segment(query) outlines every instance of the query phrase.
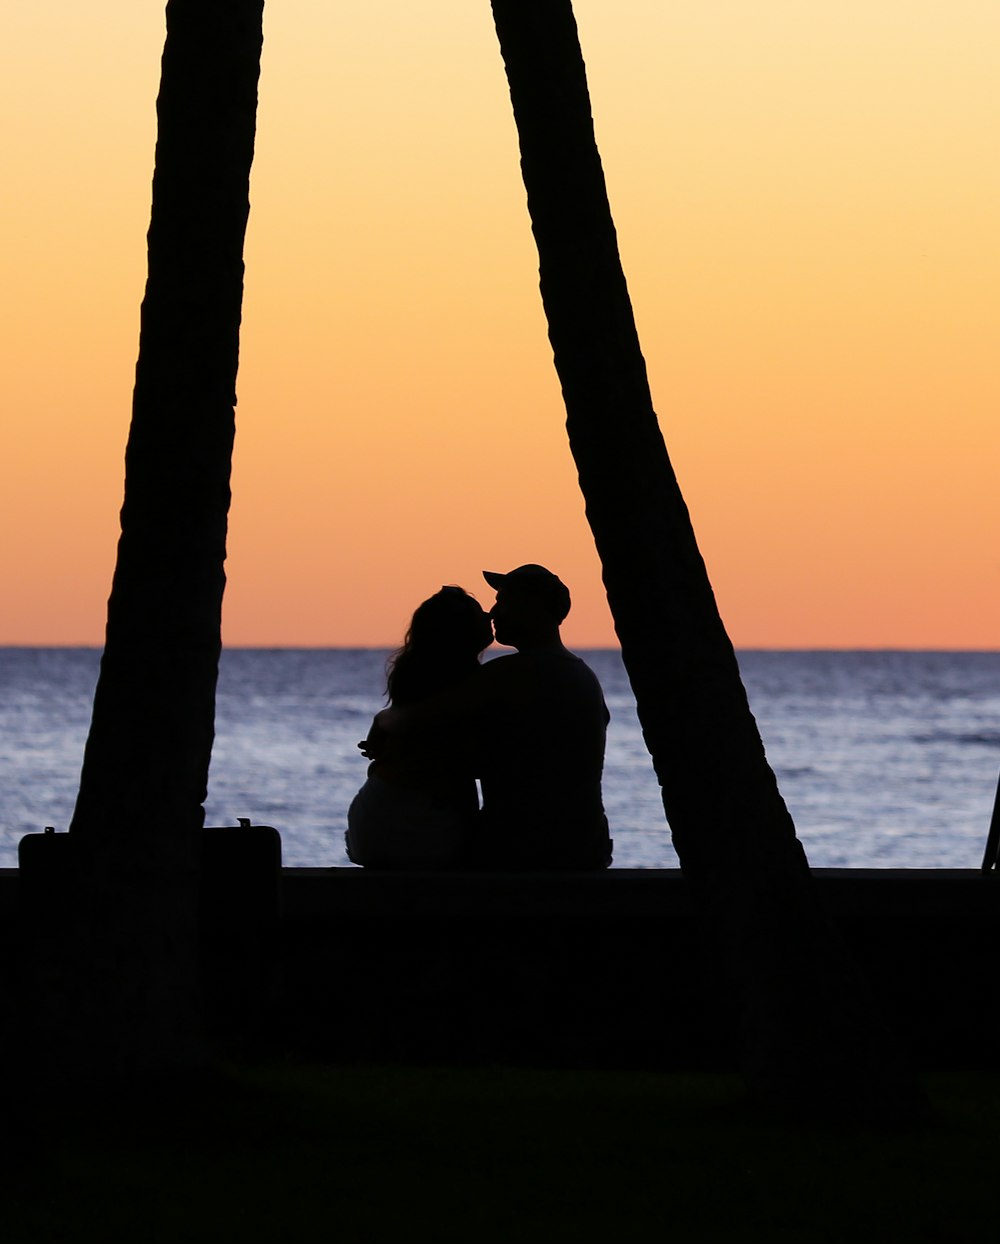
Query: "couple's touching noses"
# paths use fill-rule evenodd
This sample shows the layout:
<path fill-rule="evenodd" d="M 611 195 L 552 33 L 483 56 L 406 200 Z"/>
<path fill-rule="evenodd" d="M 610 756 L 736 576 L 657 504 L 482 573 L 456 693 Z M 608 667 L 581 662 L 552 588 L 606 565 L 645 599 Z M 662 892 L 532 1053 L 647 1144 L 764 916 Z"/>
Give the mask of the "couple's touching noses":
<path fill-rule="evenodd" d="M 608 713 L 599 681 L 587 665 L 563 645 L 559 627 L 571 609 L 570 592 L 557 576 L 540 565 L 526 564 L 506 573 L 482 572 L 497 596 L 489 614 L 461 587 L 444 587 L 417 608 L 401 648 L 390 658 L 387 674 L 388 707 L 375 716 L 368 736 L 359 746 L 370 762 L 367 779 L 350 806 L 346 839 L 349 859 L 366 867 L 399 869 L 598 870 L 610 865 L 612 845 L 602 801 L 601 786 Z M 481 656 L 494 639 L 516 651 L 482 662 Z"/>

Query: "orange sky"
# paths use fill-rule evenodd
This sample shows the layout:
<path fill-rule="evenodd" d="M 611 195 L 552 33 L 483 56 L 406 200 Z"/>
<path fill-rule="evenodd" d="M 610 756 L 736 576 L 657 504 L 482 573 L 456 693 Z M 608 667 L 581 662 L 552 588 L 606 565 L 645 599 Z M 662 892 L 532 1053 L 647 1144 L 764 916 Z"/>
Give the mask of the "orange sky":
<path fill-rule="evenodd" d="M 666 5 L 659 0 L 576 0 L 602 155 L 656 406 L 731 636 L 738 646 L 997 647 L 1000 350 L 1000 8 L 993 1 L 849 0 L 822 6 L 775 0 Z M 230 644 L 393 644 L 417 601 L 447 581 L 491 598 L 478 571 L 544 561 L 567 579 L 576 603 L 565 633 L 578 647 L 614 642 L 563 427 L 563 411 L 547 342 L 510 108 L 487 0 L 332 5 L 326 0 L 268 0 L 247 262 L 225 637 Z M 1 643 L 100 643 L 113 561 L 145 259 L 163 10 L 160 0 L 31 0 L 0 15 L 4 174 L 0 400 L 5 430 L 0 496 Z"/>

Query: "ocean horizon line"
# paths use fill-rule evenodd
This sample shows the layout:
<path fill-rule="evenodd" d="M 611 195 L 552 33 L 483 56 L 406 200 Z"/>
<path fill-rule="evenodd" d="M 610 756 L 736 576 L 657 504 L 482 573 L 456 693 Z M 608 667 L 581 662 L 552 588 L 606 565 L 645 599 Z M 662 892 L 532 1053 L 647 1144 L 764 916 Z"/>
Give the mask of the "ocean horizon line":
<path fill-rule="evenodd" d="M 930 653 L 984 655 L 1000 654 L 1000 646 L 991 648 L 975 646 L 913 645 L 812 645 L 733 645 L 736 653 L 837 653 L 848 654 L 859 653 L 882 654 L 905 653 Z M 399 640 L 388 643 L 350 644 L 309 644 L 223 643 L 223 651 L 271 652 L 285 651 L 322 652 L 390 652 L 399 647 Z M 0 644 L 0 652 L 47 651 L 78 651 L 101 652 L 105 645 L 90 643 L 52 643 L 9 642 Z M 621 652 L 621 645 L 607 644 L 586 645 L 569 642 L 566 646 L 573 650 L 591 652 Z M 511 651 L 500 646 L 495 644 L 496 650 Z"/>

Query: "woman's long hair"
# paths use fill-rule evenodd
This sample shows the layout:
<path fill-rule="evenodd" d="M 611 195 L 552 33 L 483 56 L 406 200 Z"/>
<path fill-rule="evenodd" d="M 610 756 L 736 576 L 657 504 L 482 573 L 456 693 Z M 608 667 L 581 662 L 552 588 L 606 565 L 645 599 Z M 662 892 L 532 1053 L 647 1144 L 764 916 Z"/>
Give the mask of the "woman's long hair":
<path fill-rule="evenodd" d="M 398 706 L 418 700 L 455 685 L 476 671 L 481 653 L 494 641 L 489 616 L 472 596 L 459 587 L 446 586 L 416 608 L 402 647 L 391 656 L 387 665 L 387 694 L 390 704 Z"/>

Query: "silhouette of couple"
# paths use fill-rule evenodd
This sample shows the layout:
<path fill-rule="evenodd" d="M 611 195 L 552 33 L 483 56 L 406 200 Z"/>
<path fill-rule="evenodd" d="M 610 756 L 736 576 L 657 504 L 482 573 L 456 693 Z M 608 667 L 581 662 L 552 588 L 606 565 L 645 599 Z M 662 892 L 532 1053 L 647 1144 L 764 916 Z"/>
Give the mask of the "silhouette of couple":
<path fill-rule="evenodd" d="M 601 783 L 608 713 L 598 679 L 586 664 L 562 645 L 559 628 L 570 609 L 570 593 L 557 576 L 539 565 L 524 565 L 506 574 L 483 572 L 498 595 L 489 614 L 460 587 L 444 587 L 417 608 L 401 649 L 390 660 L 387 682 L 389 707 L 377 714 L 360 750 L 370 761 L 367 780 L 350 806 L 346 839 L 349 859 L 366 867 L 399 869 L 594 870 L 609 866 L 612 846 L 602 802 Z M 518 650 L 480 665 L 481 654 L 494 640 Z M 480 810 L 475 778 L 480 780 L 483 802 Z"/>

